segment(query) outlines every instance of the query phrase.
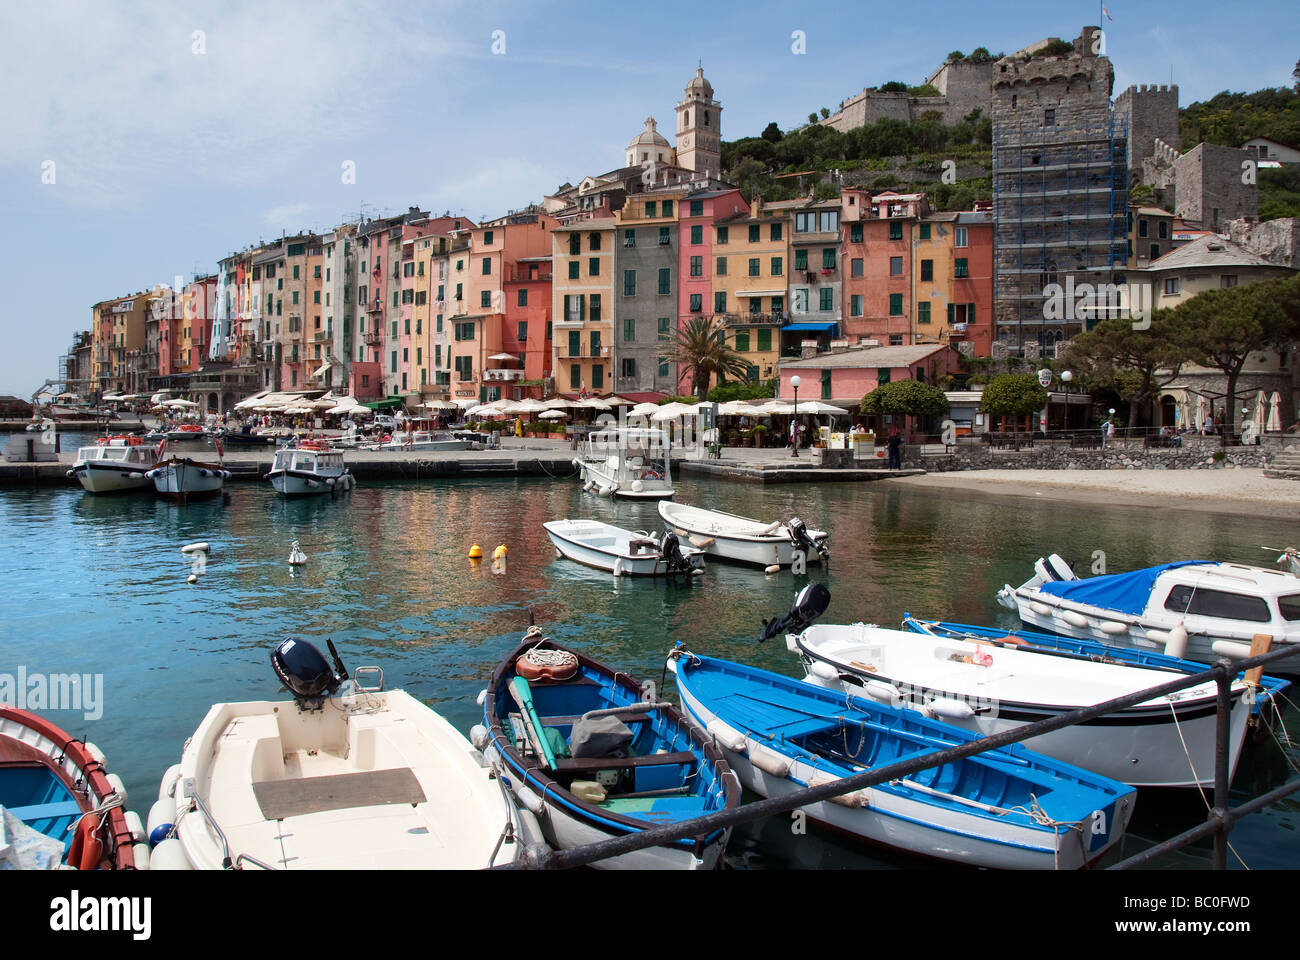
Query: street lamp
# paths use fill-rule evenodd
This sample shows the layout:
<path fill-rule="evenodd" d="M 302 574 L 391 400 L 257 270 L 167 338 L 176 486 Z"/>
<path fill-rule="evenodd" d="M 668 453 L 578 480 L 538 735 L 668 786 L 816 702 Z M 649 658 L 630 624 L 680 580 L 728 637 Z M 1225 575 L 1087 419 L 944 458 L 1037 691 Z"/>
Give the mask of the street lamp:
<path fill-rule="evenodd" d="M 1070 429 L 1069 387 L 1073 377 L 1073 372 L 1069 370 L 1065 370 L 1059 375 L 1065 389 L 1065 405 L 1064 426 L 1066 430 Z"/>
<path fill-rule="evenodd" d="M 794 412 L 791 429 L 792 435 L 793 457 L 798 458 L 799 436 L 797 414 L 797 397 L 798 391 L 801 381 L 799 375 L 792 376 L 790 383 L 794 392 Z"/>

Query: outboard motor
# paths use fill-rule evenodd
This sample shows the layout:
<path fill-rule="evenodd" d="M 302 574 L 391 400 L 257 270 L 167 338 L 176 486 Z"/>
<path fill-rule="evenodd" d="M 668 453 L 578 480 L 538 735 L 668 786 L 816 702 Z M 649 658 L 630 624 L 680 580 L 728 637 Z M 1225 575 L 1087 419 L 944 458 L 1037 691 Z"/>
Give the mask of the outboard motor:
<path fill-rule="evenodd" d="M 270 653 L 273 670 L 302 710 L 317 710 L 322 708 L 325 698 L 334 695 L 348 676 L 332 641 L 326 640 L 336 667 L 332 669 L 319 650 L 310 642 L 297 638 L 286 638 Z"/>
<path fill-rule="evenodd" d="M 667 565 L 669 573 L 674 574 L 681 573 L 689 575 L 691 569 L 690 564 L 681 551 L 679 538 L 673 530 L 667 528 L 660 544 L 659 556 Z"/>
<path fill-rule="evenodd" d="M 792 517 L 788 525 L 792 544 L 795 548 L 803 551 L 806 557 L 815 551 L 820 555 L 823 561 L 828 559 L 829 551 L 822 540 L 814 540 L 809 533 L 803 521 L 797 517 Z"/>
<path fill-rule="evenodd" d="M 763 621 L 764 630 L 760 638 L 760 642 L 785 633 L 800 633 L 813 623 L 828 607 L 830 600 L 830 592 L 822 582 L 813 582 L 805 586 L 796 597 L 793 605 L 784 617 Z"/>

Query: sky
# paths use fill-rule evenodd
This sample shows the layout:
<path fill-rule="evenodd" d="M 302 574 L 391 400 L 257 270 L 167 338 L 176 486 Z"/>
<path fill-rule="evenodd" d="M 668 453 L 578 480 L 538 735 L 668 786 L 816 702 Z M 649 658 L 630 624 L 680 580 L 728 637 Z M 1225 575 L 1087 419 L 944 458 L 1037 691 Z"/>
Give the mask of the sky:
<path fill-rule="evenodd" d="M 671 140 L 675 105 L 700 61 L 722 107 L 723 139 L 758 135 L 770 120 L 789 130 L 815 111 L 889 79 L 921 84 L 951 50 L 1011 52 L 1050 35 L 1070 39 L 1101 17 L 1098 3 L 938 0 L 909 5 L 850 3 L 554 3 L 364 0 L 186 2 L 182 0 L 44 0 L 0 5 L 0 61 L 6 66 L 6 95 L 0 102 L 0 205 L 11 226 L 0 240 L 0 279 L 15 295 L 0 305 L 0 393 L 28 398 L 56 369 L 76 330 L 89 329 L 92 303 L 215 271 L 217 259 L 259 241 L 304 229 L 323 231 L 347 219 L 403 213 L 409 206 L 485 219 L 528 205 L 565 183 L 622 166 L 624 148 L 651 115 Z M 1115 93 L 1135 83 L 1177 82 L 1182 106 L 1217 93 L 1286 85 L 1300 53 L 1300 13 L 1289 0 L 1264 0 L 1246 7 L 1206 1 L 1107 0 L 1107 52 L 1116 67 Z"/>

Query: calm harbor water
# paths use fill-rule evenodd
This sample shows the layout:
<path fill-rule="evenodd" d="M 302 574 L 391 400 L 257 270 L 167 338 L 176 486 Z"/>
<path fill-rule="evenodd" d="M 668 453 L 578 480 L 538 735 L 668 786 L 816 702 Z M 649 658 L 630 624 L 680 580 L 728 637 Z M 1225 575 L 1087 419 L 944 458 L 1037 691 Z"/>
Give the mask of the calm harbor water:
<path fill-rule="evenodd" d="M 647 679 L 661 680 L 665 652 L 680 638 L 693 649 L 798 676 L 797 663 L 780 642 L 756 643 L 761 618 L 783 613 L 807 578 L 715 564 L 690 587 L 623 580 L 557 558 L 540 525 L 548 519 L 588 516 L 643 530 L 660 528 L 654 504 L 628 504 L 581 493 L 576 481 L 487 479 L 361 487 L 344 499 L 282 500 L 264 483 L 231 485 L 222 500 L 180 507 L 143 495 L 92 497 L 74 487 L 0 493 L 0 672 L 103 673 L 103 716 L 86 722 L 79 713 L 51 713 L 69 732 L 96 740 L 128 787 L 130 807 L 146 815 L 162 775 L 213 702 L 280 697 L 268 653 L 284 635 L 334 641 L 348 667 L 379 664 L 389 687 L 402 687 L 436 708 L 464 733 L 482 716 L 474 700 L 492 669 L 526 630 L 530 612 L 551 637 Z M 1101 549 L 1112 572 L 1173 559 L 1208 558 L 1267 564 L 1261 547 L 1295 540 L 1273 520 L 1166 510 L 1071 505 L 1039 499 L 903 489 L 871 483 L 802 487 L 685 481 L 678 500 L 758 517 L 800 515 L 810 526 L 829 530 L 832 559 L 824 576 L 834 597 L 824 622 L 870 621 L 895 626 L 905 613 L 1012 627 L 1016 619 L 993 600 L 1003 582 L 1023 582 L 1035 557 L 1056 550 L 1085 570 Z M 793 837 L 787 820 L 738 831 L 727 857 L 733 867 L 915 866 L 909 860 L 841 846 L 829 837 Z M 1232 835 L 1233 848 L 1250 867 L 1291 867 L 1300 851 L 1294 800 L 1245 821 Z M 1206 804 L 1193 792 L 1140 794 L 1127 854 L 1204 820 Z M 1298 759 L 1268 743 L 1250 748 L 1234 781 L 1234 804 L 1287 780 Z M 198 540 L 213 545 L 207 571 L 194 586 L 179 546 Z M 475 541 L 488 557 L 499 542 L 510 548 L 505 573 L 466 558 Z M 1163 866 L 1207 866 L 1210 848 L 1204 845 L 1168 859 Z M 289 543 L 296 538 L 310 559 L 305 568 L 289 568 Z M 1300 713 L 1287 710 L 1287 726 L 1300 730 Z"/>

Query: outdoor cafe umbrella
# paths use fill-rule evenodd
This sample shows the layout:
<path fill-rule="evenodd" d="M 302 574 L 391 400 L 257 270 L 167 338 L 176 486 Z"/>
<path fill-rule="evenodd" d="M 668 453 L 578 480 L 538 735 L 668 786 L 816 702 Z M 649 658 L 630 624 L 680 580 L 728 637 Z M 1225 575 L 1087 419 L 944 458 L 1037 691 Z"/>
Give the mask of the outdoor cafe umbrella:
<path fill-rule="evenodd" d="M 695 415 L 699 409 L 698 405 L 691 405 L 678 402 L 672 402 L 659 407 L 657 412 L 652 415 L 650 419 L 654 422 L 662 422 Z"/>
<path fill-rule="evenodd" d="M 568 415 L 565 411 L 558 409 L 549 409 L 539 415 L 539 419 L 556 420 L 568 419 Z"/>
<path fill-rule="evenodd" d="M 1270 432 L 1280 432 L 1282 428 L 1280 413 L 1280 405 L 1281 401 L 1280 394 L 1275 390 L 1270 397 L 1270 404 L 1266 428 Z"/>
<path fill-rule="evenodd" d="M 650 417 L 660 410 L 660 405 L 650 402 L 636 404 L 629 412 L 630 416 Z"/>
<path fill-rule="evenodd" d="M 198 404 L 194 402 L 182 399 L 168 400 L 162 406 L 172 407 L 197 408 Z"/>
<path fill-rule="evenodd" d="M 1264 426 L 1267 415 L 1267 403 L 1264 392 L 1258 390 L 1254 410 L 1253 421 L 1256 435 L 1264 433 Z"/>

